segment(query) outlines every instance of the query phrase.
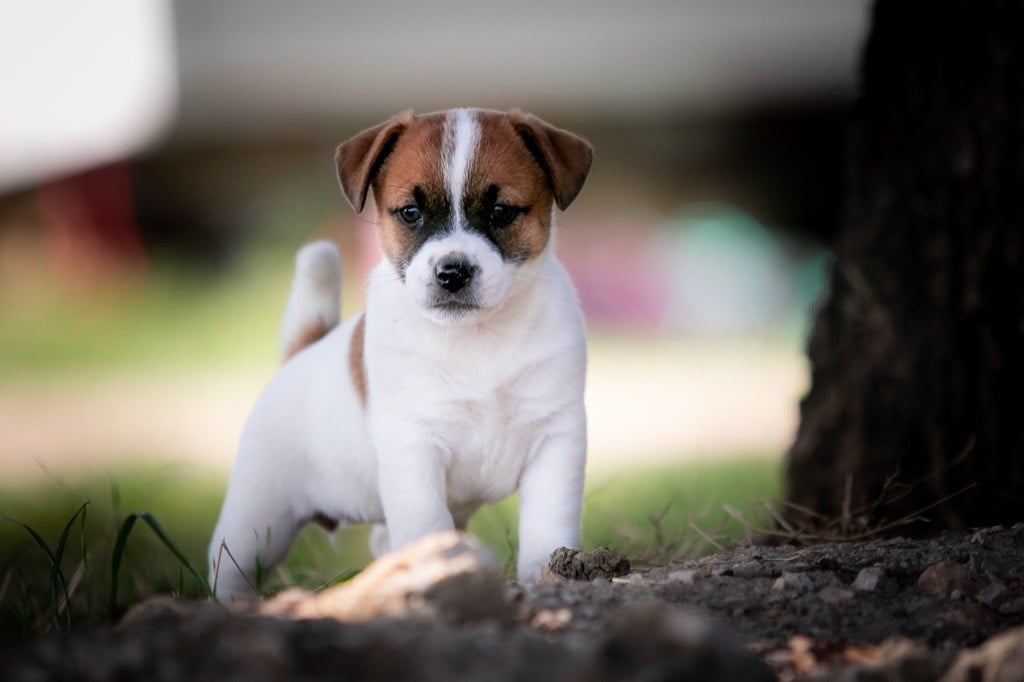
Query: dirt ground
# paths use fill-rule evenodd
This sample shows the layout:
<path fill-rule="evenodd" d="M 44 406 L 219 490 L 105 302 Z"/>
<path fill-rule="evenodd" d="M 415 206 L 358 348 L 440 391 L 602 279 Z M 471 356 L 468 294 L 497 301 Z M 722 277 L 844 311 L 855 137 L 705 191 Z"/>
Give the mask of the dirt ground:
<path fill-rule="evenodd" d="M 218 604 L 161 598 L 137 607 L 115 628 L 83 635 L 52 637 L 0 653 L 0 678 L 7 680 L 88 679 L 296 679 L 537 680 L 803 680 L 1022 680 L 1024 671 L 1024 523 L 926 539 L 882 539 L 864 542 L 772 547 L 746 546 L 699 559 L 654 566 L 632 565 L 610 552 L 557 552 L 541 584 L 524 586 L 501 580 L 489 552 L 470 538 L 460 536 L 373 564 L 351 582 L 315 595 L 290 592 L 258 605 L 226 608 Z"/>

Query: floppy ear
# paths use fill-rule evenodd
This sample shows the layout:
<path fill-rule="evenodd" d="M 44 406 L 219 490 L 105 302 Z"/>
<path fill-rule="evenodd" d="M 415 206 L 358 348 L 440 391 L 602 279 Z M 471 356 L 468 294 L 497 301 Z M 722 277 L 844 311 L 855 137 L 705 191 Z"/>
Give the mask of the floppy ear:
<path fill-rule="evenodd" d="M 380 125 L 364 130 L 342 144 L 337 148 L 335 156 L 338 178 L 344 194 L 357 213 L 362 211 L 371 182 L 386 160 L 398 138 L 413 119 L 413 111 L 410 109 L 395 116 Z"/>
<path fill-rule="evenodd" d="M 512 125 L 548 178 L 556 205 L 561 210 L 565 210 L 578 195 L 588 175 L 593 155 L 592 147 L 587 141 L 567 131 L 555 127 L 535 116 L 518 110 L 513 110 L 509 114 Z"/>

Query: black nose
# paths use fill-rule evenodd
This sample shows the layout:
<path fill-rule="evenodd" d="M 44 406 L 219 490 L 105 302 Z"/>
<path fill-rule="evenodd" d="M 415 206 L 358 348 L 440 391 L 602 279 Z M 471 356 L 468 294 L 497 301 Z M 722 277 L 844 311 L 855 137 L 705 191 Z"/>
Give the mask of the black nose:
<path fill-rule="evenodd" d="M 440 262 L 435 271 L 436 278 L 441 287 L 450 292 L 454 293 L 465 287 L 472 279 L 476 268 L 462 258 L 449 258 Z"/>

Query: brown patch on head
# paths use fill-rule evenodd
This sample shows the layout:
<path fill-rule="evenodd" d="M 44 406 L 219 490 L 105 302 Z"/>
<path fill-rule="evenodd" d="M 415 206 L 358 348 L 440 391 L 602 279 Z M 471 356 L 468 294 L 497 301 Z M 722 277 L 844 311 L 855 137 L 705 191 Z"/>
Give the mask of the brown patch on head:
<path fill-rule="evenodd" d="M 466 185 L 465 198 L 465 213 L 472 226 L 486 236 L 495 244 L 506 261 L 522 262 L 534 258 L 542 252 L 550 239 L 551 215 L 553 196 L 543 170 L 536 162 L 516 132 L 508 115 L 497 112 L 482 111 L 475 114 L 480 128 L 480 136 Z M 518 213 L 512 223 L 506 226 L 491 225 L 490 216 L 495 204 L 505 204 Z"/>
<path fill-rule="evenodd" d="M 438 230 L 448 228 L 450 209 L 442 165 L 442 148 L 444 132 L 445 113 L 417 117 L 397 142 L 387 162 L 373 180 L 372 184 L 377 204 L 377 226 L 379 243 L 383 252 L 401 273 L 423 243 Z M 397 213 L 402 207 L 416 205 L 423 214 L 423 224 L 413 228 L 403 223 Z"/>
<path fill-rule="evenodd" d="M 467 182 L 465 201 L 467 215 L 473 227 L 489 238 L 497 247 L 506 261 L 521 262 L 534 258 L 542 252 L 550 238 L 552 203 L 565 210 L 580 191 L 589 171 L 592 155 L 591 146 L 579 137 L 554 127 L 531 115 L 516 111 L 508 113 L 479 111 L 475 113 L 480 128 L 480 138 Z M 504 205 L 515 213 L 515 218 L 508 224 L 495 223 L 491 212 L 496 204 Z"/>
<path fill-rule="evenodd" d="M 365 313 L 358 318 L 353 330 L 349 345 L 348 363 L 350 378 L 362 405 L 365 407 L 367 400 L 368 390 L 364 356 L 365 332 Z"/>
<path fill-rule="evenodd" d="M 447 219 L 449 210 L 441 157 L 446 114 L 442 113 L 414 116 L 410 110 L 373 128 L 367 129 L 339 146 L 337 154 L 339 178 L 344 192 L 357 212 L 362 211 L 369 188 L 373 188 L 377 206 L 377 230 L 381 250 L 401 274 L 416 251 L 440 223 Z M 402 223 L 397 214 L 400 208 L 414 204 L 424 211 L 425 224 L 415 229 Z"/>
<path fill-rule="evenodd" d="M 298 335 L 286 348 L 282 361 L 286 361 L 303 349 L 321 339 L 334 328 L 334 325 L 328 324 L 321 318 L 317 318 L 315 321 L 301 328 Z"/>

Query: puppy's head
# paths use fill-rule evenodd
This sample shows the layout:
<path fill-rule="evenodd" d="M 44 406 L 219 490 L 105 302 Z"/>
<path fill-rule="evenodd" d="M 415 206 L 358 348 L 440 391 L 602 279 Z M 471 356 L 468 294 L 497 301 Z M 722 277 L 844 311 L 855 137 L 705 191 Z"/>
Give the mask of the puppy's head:
<path fill-rule="evenodd" d="M 382 250 L 399 275 L 409 296 L 425 315 L 441 323 L 470 323 L 486 317 L 537 276 L 536 262 L 549 245 L 553 204 L 563 211 L 577 196 L 589 172 L 593 152 L 588 142 L 526 113 L 460 109 L 415 117 L 410 110 L 361 133 L 339 146 L 336 157 L 338 174 L 343 191 L 355 210 L 361 213 L 371 186 L 377 203 L 377 231 Z"/>

